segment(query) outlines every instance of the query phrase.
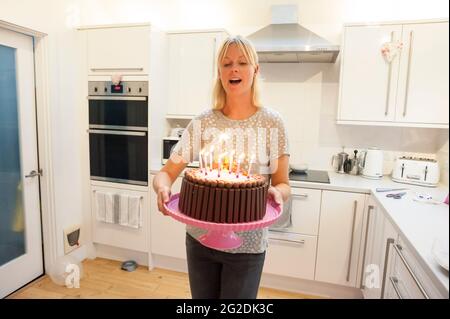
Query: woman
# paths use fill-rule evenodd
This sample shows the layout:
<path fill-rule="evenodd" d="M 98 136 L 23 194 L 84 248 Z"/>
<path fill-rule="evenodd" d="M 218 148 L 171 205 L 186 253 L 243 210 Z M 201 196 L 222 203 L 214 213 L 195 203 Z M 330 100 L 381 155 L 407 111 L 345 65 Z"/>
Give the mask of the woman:
<path fill-rule="evenodd" d="M 201 136 L 200 149 L 208 149 L 212 144 L 205 141 L 211 133 L 209 129 L 217 133 L 234 132 L 233 138 L 227 141 L 229 147 L 235 150 L 244 145 L 244 157 L 248 159 L 256 154 L 258 158 L 250 170 L 255 173 L 267 174 L 271 184 L 268 193 L 280 205 L 290 197 L 290 189 L 288 175 L 289 157 L 287 136 L 283 122 L 279 114 L 260 105 L 258 90 L 258 82 L 259 66 L 256 51 L 249 41 L 241 36 L 227 38 L 220 48 L 217 58 L 218 74 L 214 90 L 214 108 L 204 112 L 189 124 L 181 140 L 174 149 L 168 162 L 155 177 L 153 185 L 158 201 L 158 208 L 163 214 L 167 214 L 163 204 L 169 200 L 171 186 L 190 160 L 198 159 L 198 153 L 193 146 L 195 137 Z M 187 226 L 186 242 L 188 269 L 192 298 L 256 298 L 264 262 L 268 238 L 268 228 L 236 233 L 243 239 L 243 243 L 239 248 L 223 251 L 207 248 L 197 241 L 198 237 L 205 233 L 203 229 Z M 262 149 L 266 157 L 260 154 Z M 254 138 L 256 130 L 258 138 Z M 259 133 L 266 133 L 266 137 Z M 250 132 L 247 136 L 244 132 Z M 254 153 L 258 148 L 258 154 Z"/>

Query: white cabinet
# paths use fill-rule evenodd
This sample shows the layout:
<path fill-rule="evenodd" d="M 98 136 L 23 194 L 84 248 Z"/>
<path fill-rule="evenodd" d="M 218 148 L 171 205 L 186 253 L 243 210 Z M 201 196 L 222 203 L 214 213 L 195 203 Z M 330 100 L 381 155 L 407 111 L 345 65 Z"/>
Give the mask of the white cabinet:
<path fill-rule="evenodd" d="M 435 127 L 448 127 L 448 57 L 449 53 L 448 30 L 448 21 L 442 22 L 366 25 L 348 25 L 344 29 L 338 113 L 337 119 L 339 124 L 381 125 Z M 391 63 L 386 62 L 381 53 L 382 45 L 387 42 L 402 43 L 403 47 L 393 59 Z"/>
<path fill-rule="evenodd" d="M 389 25 L 387 26 L 362 26 L 346 27 L 344 31 L 343 54 L 341 62 L 340 97 L 338 120 L 359 121 L 393 121 L 395 114 L 395 95 L 393 83 L 397 83 L 399 59 L 394 59 L 390 65 L 385 62 L 380 52 L 381 44 L 388 41 L 400 41 L 402 25 Z"/>
<path fill-rule="evenodd" d="M 151 226 L 151 253 L 166 256 L 186 259 L 185 241 L 186 227 L 183 223 L 177 221 L 169 216 L 164 215 L 158 211 L 157 202 L 157 197 L 154 191 L 151 189 L 150 198 Z M 180 191 L 182 178 L 180 176 L 172 186 L 171 193 L 175 194 Z M 152 175 L 150 185 L 153 184 L 154 175 Z"/>
<path fill-rule="evenodd" d="M 87 40 L 87 55 L 88 75 L 110 75 L 113 73 L 119 73 L 123 75 L 148 75 L 150 55 L 150 26 L 119 26 L 117 27 L 109 27 L 85 29 Z"/>
<path fill-rule="evenodd" d="M 339 191 L 322 191 L 322 199 L 317 254 L 315 280 L 330 283 L 347 286 L 356 287 L 357 283 L 358 263 L 363 222 L 363 216 L 366 194 L 338 192 Z"/>
<path fill-rule="evenodd" d="M 93 185 L 91 187 L 91 204 L 92 232 L 93 242 L 115 247 L 148 253 L 149 247 L 149 235 L 150 221 L 148 199 L 148 193 L 145 191 L 140 191 Z M 113 217 L 114 224 L 99 220 L 98 215 L 99 204 L 97 202 L 96 192 L 101 192 L 105 194 L 111 194 L 113 197 L 113 214 L 121 214 L 118 205 L 117 196 L 124 195 L 128 195 L 140 198 L 139 201 L 139 206 L 142 224 L 139 228 L 134 228 L 127 226 L 123 226 L 116 222 L 121 218 L 118 215 Z"/>
<path fill-rule="evenodd" d="M 322 191 L 315 189 L 293 188 L 291 189 L 292 209 L 292 226 L 288 231 L 308 235 L 317 235 L 319 226 L 320 210 L 321 197 Z"/>
<path fill-rule="evenodd" d="M 398 235 L 396 230 L 385 216 L 386 214 L 371 196 L 368 201 L 367 217 L 364 224 L 365 228 L 364 236 L 365 236 L 362 265 L 362 277 L 361 288 L 366 299 L 377 299 L 381 298 L 383 291 L 383 284 L 386 284 L 383 278 L 389 277 L 390 271 L 389 257 L 386 261 L 386 254 L 392 255 L 392 244 L 397 241 Z"/>
<path fill-rule="evenodd" d="M 412 251 L 400 235 L 397 241 L 391 245 L 392 254 L 390 254 L 391 261 L 390 262 L 392 265 L 386 277 L 384 297 L 386 299 L 448 299 L 448 292 L 443 294 L 438 290 L 422 267 Z"/>
<path fill-rule="evenodd" d="M 317 236 L 311 236 L 293 233 L 281 232 L 271 232 L 269 240 L 269 246 L 266 253 L 266 257 L 263 272 L 266 273 L 311 280 L 314 280 L 315 261 L 317 241 Z"/>
<path fill-rule="evenodd" d="M 167 113 L 167 117 L 191 117 L 199 114 L 203 111 L 212 107 L 212 93 L 216 71 L 216 52 L 221 42 L 225 37 L 227 33 L 220 31 L 214 31 L 208 32 L 181 33 L 172 33 L 168 34 L 169 56 L 169 97 Z"/>
<path fill-rule="evenodd" d="M 292 198 L 291 215 L 292 225 L 282 231 L 269 231 L 269 246 L 267 250 L 263 272 L 266 273 L 292 277 L 310 280 L 314 280 L 318 229 L 320 213 L 321 195 L 322 191 L 315 189 L 291 188 Z"/>
<path fill-rule="evenodd" d="M 400 63 L 400 73 L 398 85 L 398 91 L 396 115 L 396 120 L 401 122 L 410 123 L 425 123 L 448 124 L 449 118 L 449 29 L 448 22 L 443 23 L 409 24 L 403 26 L 402 39 L 404 46 Z"/>

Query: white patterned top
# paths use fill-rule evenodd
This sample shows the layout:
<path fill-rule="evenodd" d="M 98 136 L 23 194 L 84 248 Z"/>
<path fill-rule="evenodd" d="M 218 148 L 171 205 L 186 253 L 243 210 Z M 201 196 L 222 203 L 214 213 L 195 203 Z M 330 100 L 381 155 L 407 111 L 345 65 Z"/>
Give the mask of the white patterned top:
<path fill-rule="evenodd" d="M 232 155 L 235 162 L 240 155 L 245 159 L 240 162 L 241 169 L 250 170 L 250 174 L 258 174 L 265 175 L 270 182 L 270 174 L 276 171 L 277 159 L 283 155 L 289 155 L 289 148 L 286 129 L 283 121 L 279 113 L 266 107 L 260 107 L 252 116 L 243 120 L 233 120 L 228 118 L 219 110 L 209 110 L 205 111 L 191 121 L 184 132 L 180 142 L 176 144 L 173 151 L 184 158 L 188 162 L 199 160 L 199 153 L 202 149 L 207 155 L 202 156 L 202 165 L 209 165 L 212 153 L 215 163 L 220 154 Z M 238 248 L 224 251 L 231 253 L 261 253 L 266 250 L 268 243 L 268 228 L 235 233 L 243 239 L 243 244 Z M 188 225 L 186 229 L 189 234 L 196 239 L 207 231 Z M 250 165 L 250 159 L 254 159 Z"/>

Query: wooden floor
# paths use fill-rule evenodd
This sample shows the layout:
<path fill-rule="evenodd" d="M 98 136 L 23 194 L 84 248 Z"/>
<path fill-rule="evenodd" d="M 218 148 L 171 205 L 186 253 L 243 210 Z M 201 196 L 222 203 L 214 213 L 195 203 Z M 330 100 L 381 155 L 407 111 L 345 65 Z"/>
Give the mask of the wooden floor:
<path fill-rule="evenodd" d="M 30 298 L 145 298 L 170 299 L 179 298 L 184 299 L 191 298 L 187 274 L 163 269 L 155 269 L 149 272 L 147 267 L 139 266 L 137 270 L 133 272 L 127 272 L 120 269 L 121 262 L 98 258 L 94 260 L 85 260 L 83 263 L 83 276 L 80 282 L 80 288 L 68 288 L 54 284 L 48 276 L 44 276 L 31 283 L 8 297 L 17 299 Z M 316 297 L 261 287 L 258 293 L 258 298 L 265 299 L 293 299 L 316 298 Z"/>

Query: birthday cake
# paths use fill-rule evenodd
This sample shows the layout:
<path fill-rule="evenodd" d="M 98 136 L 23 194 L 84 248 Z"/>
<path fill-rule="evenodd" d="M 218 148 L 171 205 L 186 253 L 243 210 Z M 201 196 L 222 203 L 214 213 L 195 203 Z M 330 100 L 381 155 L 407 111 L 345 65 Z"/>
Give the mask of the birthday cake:
<path fill-rule="evenodd" d="M 188 216 L 199 220 L 217 223 L 243 223 L 260 220 L 264 217 L 266 210 L 268 183 L 264 176 L 257 174 L 241 174 L 227 170 L 209 169 L 189 169 L 185 173 L 182 183 L 179 200 L 179 208 L 181 212 Z"/>

